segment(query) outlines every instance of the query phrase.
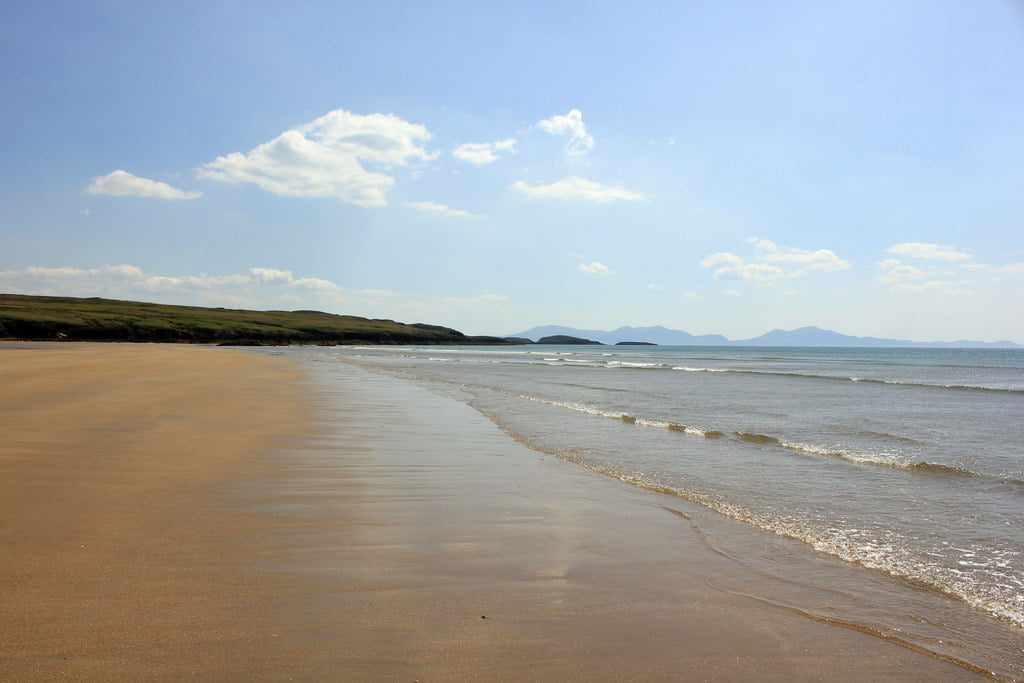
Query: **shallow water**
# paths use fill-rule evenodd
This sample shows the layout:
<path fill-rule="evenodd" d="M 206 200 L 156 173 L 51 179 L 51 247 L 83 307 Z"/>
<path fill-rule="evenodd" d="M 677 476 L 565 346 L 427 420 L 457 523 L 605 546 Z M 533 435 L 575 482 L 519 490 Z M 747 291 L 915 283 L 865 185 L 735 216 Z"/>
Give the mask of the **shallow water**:
<path fill-rule="evenodd" d="M 1024 354 L 1020 350 L 647 347 L 529 347 L 487 348 L 431 347 L 289 348 L 270 352 L 320 363 L 350 362 L 416 380 L 436 391 L 471 404 L 521 442 L 622 480 L 624 484 L 664 493 L 667 507 L 685 500 L 711 546 L 773 580 L 770 592 L 759 582 L 756 595 L 824 620 L 846 623 L 1014 677 L 1024 676 Z M 722 577 L 721 589 L 746 592 L 732 577 Z M 851 574 L 848 562 L 866 569 Z"/>

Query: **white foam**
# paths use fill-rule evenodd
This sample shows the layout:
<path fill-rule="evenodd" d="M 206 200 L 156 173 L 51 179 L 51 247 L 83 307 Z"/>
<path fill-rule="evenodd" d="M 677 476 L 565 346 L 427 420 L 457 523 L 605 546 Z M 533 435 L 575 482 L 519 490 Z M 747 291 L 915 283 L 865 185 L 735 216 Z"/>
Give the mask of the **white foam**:
<path fill-rule="evenodd" d="M 614 361 L 608 362 L 608 367 L 639 368 L 662 368 L 667 366 L 662 363 L 646 363 L 636 362 Z"/>
<path fill-rule="evenodd" d="M 677 367 L 672 367 L 672 370 L 690 372 L 728 372 L 731 370 L 719 368 L 698 368 L 683 366 L 679 366 Z"/>

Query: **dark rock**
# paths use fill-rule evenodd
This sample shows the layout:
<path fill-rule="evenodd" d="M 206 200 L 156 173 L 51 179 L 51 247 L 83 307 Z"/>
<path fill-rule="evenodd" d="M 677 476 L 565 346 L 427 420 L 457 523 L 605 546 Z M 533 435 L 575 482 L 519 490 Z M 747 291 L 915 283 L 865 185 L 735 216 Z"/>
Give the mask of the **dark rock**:
<path fill-rule="evenodd" d="M 536 344 L 563 345 L 604 345 L 600 342 L 566 335 L 555 335 L 540 338 Z"/>

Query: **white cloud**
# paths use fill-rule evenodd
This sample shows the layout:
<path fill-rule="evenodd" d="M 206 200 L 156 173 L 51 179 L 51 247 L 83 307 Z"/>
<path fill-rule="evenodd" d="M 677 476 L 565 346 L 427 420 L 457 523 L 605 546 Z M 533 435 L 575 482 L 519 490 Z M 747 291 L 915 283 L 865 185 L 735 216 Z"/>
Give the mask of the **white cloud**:
<path fill-rule="evenodd" d="M 341 288 L 330 281 L 318 278 L 306 278 L 294 279 L 291 271 L 270 268 L 254 267 L 248 271 L 252 282 L 263 285 L 278 286 L 323 292 L 340 292 Z"/>
<path fill-rule="evenodd" d="M 892 284 L 898 284 L 923 280 L 926 276 L 925 272 L 921 269 L 917 267 L 909 265 L 904 265 L 894 259 L 888 259 L 879 265 L 887 271 L 882 277 L 882 281 Z"/>
<path fill-rule="evenodd" d="M 122 279 L 136 279 L 144 276 L 140 268 L 126 264 L 113 266 L 107 265 L 98 268 L 88 269 L 82 269 L 70 267 L 27 267 L 22 272 L 31 277 L 35 278 L 53 280 L 67 280 L 86 277 L 93 278 Z M 17 271 L 4 271 L 9 274 Z"/>
<path fill-rule="evenodd" d="M 895 245 L 886 250 L 887 252 L 909 257 L 950 261 L 970 259 L 971 255 L 949 246 L 942 246 L 931 243 L 908 242 Z"/>
<path fill-rule="evenodd" d="M 647 284 L 646 289 L 650 291 L 663 291 L 663 287 L 660 286 L 652 283 L 652 284 Z"/>
<path fill-rule="evenodd" d="M 764 283 L 770 283 L 786 277 L 786 272 L 780 267 L 763 263 L 745 263 L 741 257 L 728 252 L 718 252 L 707 257 L 700 262 L 702 266 L 714 269 L 713 277 L 722 279 L 745 280 Z"/>
<path fill-rule="evenodd" d="M 265 268 L 255 267 L 250 269 L 250 274 L 255 280 L 264 284 L 286 284 L 292 282 L 292 275 L 290 271 Z"/>
<path fill-rule="evenodd" d="M 790 247 L 780 247 L 771 241 L 759 238 L 750 238 L 748 241 L 767 252 L 760 257 L 762 261 L 781 263 L 797 264 L 811 270 L 819 270 L 832 271 L 848 269 L 852 265 L 847 261 L 840 258 L 831 250 L 821 249 L 814 251 Z"/>
<path fill-rule="evenodd" d="M 159 275 L 147 274 L 137 266 L 122 264 L 88 269 L 69 267 L 44 267 L 32 266 L 17 270 L 0 271 L 0 290 L 15 290 L 27 293 L 79 296 L 101 296 L 132 299 L 149 298 L 154 294 L 187 294 L 191 297 L 203 294 L 206 300 L 218 296 L 240 301 L 246 293 L 254 293 L 254 288 L 268 288 L 282 291 L 303 290 L 324 294 L 336 294 L 342 291 L 336 284 L 319 278 L 294 279 L 290 271 L 270 268 L 254 267 L 247 273 L 216 275 Z M 257 306 L 262 297 L 258 297 L 252 300 Z"/>
<path fill-rule="evenodd" d="M 579 270 L 586 273 L 598 275 L 610 275 L 614 272 L 609 267 L 602 263 L 597 261 L 590 263 L 581 263 L 579 266 Z"/>
<path fill-rule="evenodd" d="M 713 277 L 720 279 L 745 280 L 770 285 L 780 280 L 801 277 L 809 270 L 828 271 L 836 271 L 850 268 L 852 264 L 838 257 L 832 250 L 822 249 L 813 251 L 799 248 L 780 246 L 768 240 L 759 238 L 749 238 L 748 242 L 754 245 L 759 251 L 751 262 L 738 255 L 728 252 L 718 252 L 710 255 L 701 261 L 702 266 L 713 269 Z"/>
<path fill-rule="evenodd" d="M 905 282 L 892 285 L 894 289 L 900 291 L 925 292 L 932 291 L 944 294 L 959 295 L 966 294 L 973 283 L 972 280 L 967 279 L 963 280 L 931 280 L 917 283 Z"/>
<path fill-rule="evenodd" d="M 523 181 L 517 181 L 511 185 L 511 189 L 531 199 L 552 199 L 588 201 L 598 203 L 606 203 L 618 200 L 633 201 L 642 201 L 648 197 L 641 193 L 605 185 L 576 176 L 570 176 L 549 185 L 530 185 Z"/>
<path fill-rule="evenodd" d="M 461 218 L 476 217 L 476 215 L 464 210 L 454 209 L 443 204 L 427 201 L 422 202 L 405 202 L 405 205 L 427 214 L 437 217 L 452 217 Z"/>
<path fill-rule="evenodd" d="M 558 115 L 539 121 L 535 126 L 551 134 L 563 137 L 566 141 L 566 151 L 569 156 L 575 158 L 582 158 L 594 145 L 594 139 L 589 133 L 583 120 L 581 111 L 577 109 L 572 109 L 565 115 Z"/>
<path fill-rule="evenodd" d="M 311 122 L 290 130 L 244 154 L 234 153 L 219 157 L 196 170 L 198 176 L 230 183 L 252 183 L 274 195 L 302 197 L 332 197 L 364 207 L 378 207 L 387 205 L 386 195 L 395 181 L 392 176 L 365 168 L 363 164 L 372 164 L 381 169 L 407 165 L 412 161 L 427 161 L 436 158 L 419 144 L 432 136 L 424 126 L 407 122 L 391 114 L 358 115 L 338 108 Z"/>
<path fill-rule="evenodd" d="M 488 308 L 497 307 L 509 300 L 508 296 L 487 293 L 472 297 L 448 297 L 441 300 L 446 305 L 471 308 Z"/>
<path fill-rule="evenodd" d="M 974 284 L 974 280 L 963 278 L 956 279 L 956 273 L 932 268 L 921 268 L 916 266 L 904 264 L 895 259 L 886 259 L 877 265 L 884 271 L 878 280 L 889 285 L 893 291 L 908 292 L 933 292 L 958 295 L 967 293 L 969 287 Z"/>
<path fill-rule="evenodd" d="M 288 283 L 290 287 L 315 291 L 337 293 L 342 289 L 332 282 L 318 278 L 301 278 Z"/>
<path fill-rule="evenodd" d="M 1024 274 L 1024 263 L 1011 263 L 1000 266 L 969 261 L 973 256 L 965 251 L 953 247 L 927 243 L 908 242 L 893 246 L 885 251 L 919 260 L 916 265 L 905 264 L 896 258 L 886 258 L 876 264 L 881 272 L 877 280 L 888 285 L 895 292 L 933 292 L 942 294 L 963 295 L 971 292 L 978 293 L 986 286 L 1007 279 L 1014 281 L 1020 275 Z"/>
<path fill-rule="evenodd" d="M 120 169 L 103 176 L 94 177 L 86 190 L 90 194 L 98 195 L 127 196 L 176 200 L 187 200 L 196 199 L 202 196 L 201 192 L 188 192 L 173 187 L 169 184 L 139 177 Z M 82 211 L 86 215 L 90 212 L 86 209 Z"/>
<path fill-rule="evenodd" d="M 190 290 L 209 290 L 223 288 L 243 287 L 252 284 L 253 278 L 245 274 L 209 275 L 204 273 L 199 275 L 190 275 L 174 277 L 162 276 L 147 277 L 141 284 L 142 289 L 166 291 L 175 290 L 181 291 Z"/>
<path fill-rule="evenodd" d="M 131 299 L 144 297 L 148 293 L 178 291 L 188 291 L 249 285 L 255 280 L 251 275 L 234 275 L 210 276 L 205 274 L 173 277 L 146 275 L 139 267 L 123 264 L 114 266 L 106 265 L 96 268 L 85 269 L 70 267 L 27 267 L 21 270 L 0 271 L 0 289 L 16 288 L 20 291 L 45 295 L 54 294 L 72 296 L 102 296 Z"/>
<path fill-rule="evenodd" d="M 458 146 L 452 153 L 455 158 L 470 163 L 478 165 L 488 164 L 498 160 L 503 152 L 515 152 L 516 141 L 513 137 L 509 139 L 487 143 L 466 143 Z"/>
<path fill-rule="evenodd" d="M 736 290 L 732 289 L 725 291 L 725 295 L 730 296 L 738 297 L 742 296 L 742 293 Z"/>

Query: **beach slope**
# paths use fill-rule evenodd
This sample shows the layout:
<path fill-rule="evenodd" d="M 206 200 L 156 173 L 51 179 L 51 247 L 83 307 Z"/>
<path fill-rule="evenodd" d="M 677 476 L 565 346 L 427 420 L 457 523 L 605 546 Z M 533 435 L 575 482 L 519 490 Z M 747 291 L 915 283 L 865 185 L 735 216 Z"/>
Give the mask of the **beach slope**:
<path fill-rule="evenodd" d="M 466 404 L 428 392 L 415 384 L 339 363 L 324 373 L 240 350 L 187 347 L 68 344 L 0 348 L 1 412 L 5 437 L 0 455 L 0 680 L 148 678 L 358 680 L 587 680 L 634 679 L 717 680 L 962 680 L 977 677 L 967 669 L 853 629 L 815 621 L 787 608 L 717 589 L 717 579 L 736 570 L 664 496 L 638 490 L 514 442 Z"/>

